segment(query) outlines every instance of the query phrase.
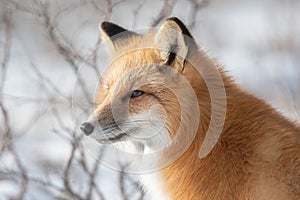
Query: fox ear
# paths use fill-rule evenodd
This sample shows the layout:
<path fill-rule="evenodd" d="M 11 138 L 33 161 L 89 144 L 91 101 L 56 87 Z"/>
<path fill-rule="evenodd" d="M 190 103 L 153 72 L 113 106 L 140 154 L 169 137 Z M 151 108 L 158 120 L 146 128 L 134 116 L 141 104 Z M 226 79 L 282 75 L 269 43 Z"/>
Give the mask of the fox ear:
<path fill-rule="evenodd" d="M 118 46 L 120 46 L 122 41 L 128 38 L 138 35 L 138 34 L 127 30 L 113 23 L 107 22 L 105 21 L 101 23 L 100 28 L 100 32 L 103 40 L 108 42 L 107 47 L 108 51 L 112 53 L 116 53 L 118 50 Z"/>
<path fill-rule="evenodd" d="M 166 20 L 163 24 L 160 29 L 156 34 L 154 40 L 154 46 L 158 49 L 159 55 L 165 65 L 175 65 L 178 71 L 182 71 L 184 67 L 184 62 L 188 54 L 190 41 L 194 41 L 190 33 L 184 24 L 176 17 L 173 17 Z M 177 63 L 173 62 L 176 61 Z"/>

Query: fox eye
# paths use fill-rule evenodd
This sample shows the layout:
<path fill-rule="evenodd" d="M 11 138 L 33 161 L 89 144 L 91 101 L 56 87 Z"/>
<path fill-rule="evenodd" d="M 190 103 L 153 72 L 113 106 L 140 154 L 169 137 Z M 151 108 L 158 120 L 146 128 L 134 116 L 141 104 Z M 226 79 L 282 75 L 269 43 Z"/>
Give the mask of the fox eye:
<path fill-rule="evenodd" d="M 134 90 L 131 94 L 130 98 L 136 98 L 144 94 L 146 92 L 139 90 Z"/>

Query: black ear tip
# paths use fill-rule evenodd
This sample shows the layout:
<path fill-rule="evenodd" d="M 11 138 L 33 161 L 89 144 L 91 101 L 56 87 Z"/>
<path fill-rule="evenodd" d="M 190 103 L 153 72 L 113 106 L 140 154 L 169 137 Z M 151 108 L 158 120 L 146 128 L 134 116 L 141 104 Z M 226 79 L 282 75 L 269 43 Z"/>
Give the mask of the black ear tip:
<path fill-rule="evenodd" d="M 168 18 L 167 21 L 173 21 L 181 27 L 185 27 L 184 23 L 178 18 L 176 17 L 170 17 L 172 18 Z"/>
<path fill-rule="evenodd" d="M 167 18 L 167 20 L 172 20 L 173 21 L 182 23 L 182 21 L 177 17 L 169 17 L 171 18 Z"/>
<path fill-rule="evenodd" d="M 179 18 L 175 17 L 170 17 L 172 18 L 169 18 L 165 21 L 173 21 L 179 26 L 182 31 L 182 33 L 190 37 L 191 38 L 193 38 L 191 34 L 185 25 Z"/>
<path fill-rule="evenodd" d="M 103 31 L 110 37 L 111 37 L 120 33 L 127 31 L 127 30 L 113 23 L 107 22 L 108 21 L 103 21 L 100 26 Z"/>
<path fill-rule="evenodd" d="M 100 26 L 103 30 L 108 29 L 106 28 L 110 26 L 108 25 L 112 24 L 106 21 L 103 21 Z"/>

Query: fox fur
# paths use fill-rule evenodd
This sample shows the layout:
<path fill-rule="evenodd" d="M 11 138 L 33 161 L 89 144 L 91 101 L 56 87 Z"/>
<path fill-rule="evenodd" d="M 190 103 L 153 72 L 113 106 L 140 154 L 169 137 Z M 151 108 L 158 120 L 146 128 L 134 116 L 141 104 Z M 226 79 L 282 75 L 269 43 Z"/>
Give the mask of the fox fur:
<path fill-rule="evenodd" d="M 109 22 L 103 22 L 100 28 L 103 39 L 107 41 L 107 47 L 110 53 L 112 62 L 101 79 L 97 95 L 95 112 L 87 122 L 97 124 L 103 128 L 99 131 L 94 131 L 91 136 L 102 143 L 106 141 L 121 142 L 131 141 L 130 145 L 136 145 L 143 153 L 147 148 L 154 150 L 166 144 L 175 137 L 178 132 L 184 132 L 179 141 L 184 141 L 194 137 L 184 152 L 174 161 L 151 174 L 141 175 L 142 184 L 154 199 L 172 199 L 177 200 L 188 199 L 211 200 L 300 200 L 300 128 L 298 124 L 289 120 L 265 102 L 246 91 L 236 84 L 233 80 L 216 61 L 208 57 L 199 47 L 183 23 L 178 18 L 171 18 L 166 20 L 158 31 L 153 31 L 145 35 L 136 34 Z M 145 125 L 132 120 L 134 116 L 141 116 L 155 105 L 161 105 L 164 109 L 165 122 L 161 133 L 148 140 L 131 140 L 130 136 L 119 136 L 124 133 L 116 127 L 111 128 L 106 132 L 105 126 L 111 125 L 116 120 L 112 110 L 112 106 L 121 111 L 124 104 L 120 99 L 128 98 L 128 114 L 118 114 L 118 120 L 126 121 L 123 124 L 132 135 L 140 134 L 139 127 Z M 226 108 L 224 126 L 216 143 L 209 153 L 203 158 L 199 158 L 199 152 L 207 135 L 212 114 L 212 103 L 211 92 L 217 94 L 222 87 L 225 92 Z M 156 162 L 160 163 L 172 155 L 172 151 L 177 149 L 172 148 L 167 151 L 162 151 Z M 185 78 L 195 95 L 198 102 L 191 102 L 192 94 L 186 87 L 184 81 L 177 77 L 181 75 Z M 146 92 L 138 98 L 127 97 L 134 88 Z M 222 84 L 218 85 L 214 77 L 216 70 L 221 76 Z M 207 82 L 212 81 L 215 91 L 210 91 Z M 198 108 L 198 121 L 193 115 Z M 196 131 L 194 135 L 189 131 L 196 126 Z M 160 121 L 160 114 L 156 113 L 154 115 Z M 183 98 L 178 99 L 173 91 Z M 127 34 L 118 36 L 122 31 Z M 218 104 L 214 112 L 218 113 Z M 144 134 L 151 134 L 147 130 Z M 178 126 L 183 123 L 183 127 Z"/>

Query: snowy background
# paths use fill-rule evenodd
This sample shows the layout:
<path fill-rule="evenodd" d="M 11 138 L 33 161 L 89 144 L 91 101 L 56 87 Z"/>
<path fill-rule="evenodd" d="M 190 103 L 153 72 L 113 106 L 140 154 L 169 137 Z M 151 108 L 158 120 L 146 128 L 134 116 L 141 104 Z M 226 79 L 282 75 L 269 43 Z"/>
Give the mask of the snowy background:
<path fill-rule="evenodd" d="M 91 102 L 97 82 L 98 74 L 104 69 L 107 56 L 101 47 L 98 29 L 99 23 L 104 20 L 111 21 L 129 29 L 158 26 L 168 17 L 177 16 L 188 25 L 193 36 L 201 46 L 212 57 L 216 58 L 235 79 L 241 85 L 267 101 L 291 119 L 300 120 L 300 12 L 300 1 L 294 0 L 197 0 L 168 0 L 164 1 L 154 0 L 81 0 L 72 1 L 44 0 L 0 0 L 0 57 L 1 67 L 0 76 L 1 80 L 0 84 L 0 199 L 140 199 L 147 198 L 141 190 L 134 177 L 100 164 L 80 146 L 76 136 L 79 123 L 85 119 L 88 112 L 92 110 Z M 99 153 L 117 160 L 117 156 L 111 155 L 104 150 Z"/>

